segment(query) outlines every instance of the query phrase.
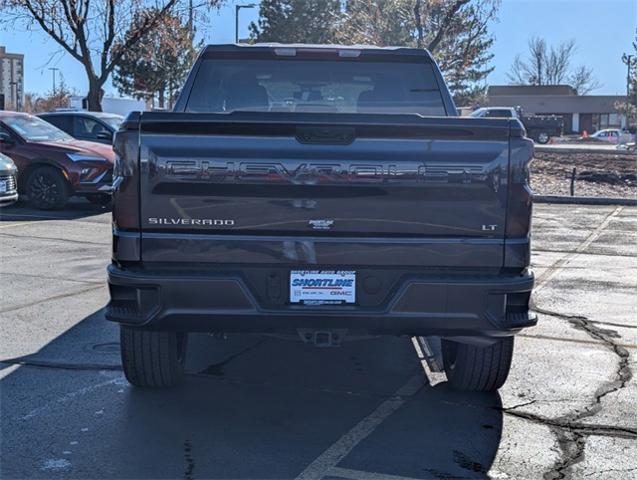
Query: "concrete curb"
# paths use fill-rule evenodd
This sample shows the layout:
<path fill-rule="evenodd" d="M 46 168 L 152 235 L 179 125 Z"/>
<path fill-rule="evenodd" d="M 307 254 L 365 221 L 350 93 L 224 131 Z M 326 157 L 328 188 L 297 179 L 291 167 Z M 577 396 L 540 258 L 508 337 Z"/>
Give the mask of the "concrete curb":
<path fill-rule="evenodd" d="M 593 205 L 614 205 L 637 206 L 637 199 L 616 197 L 618 198 L 610 197 L 588 197 L 548 195 L 534 195 L 532 200 L 536 203 L 574 204 Z"/>
<path fill-rule="evenodd" d="M 633 156 L 637 155 L 637 151 L 633 150 L 621 150 L 614 148 L 601 148 L 589 147 L 565 146 L 563 147 L 551 145 L 541 145 L 535 144 L 535 151 L 543 153 L 556 153 L 569 154 L 567 153 L 575 154 L 579 153 L 600 154 L 616 155 L 619 154 Z"/>

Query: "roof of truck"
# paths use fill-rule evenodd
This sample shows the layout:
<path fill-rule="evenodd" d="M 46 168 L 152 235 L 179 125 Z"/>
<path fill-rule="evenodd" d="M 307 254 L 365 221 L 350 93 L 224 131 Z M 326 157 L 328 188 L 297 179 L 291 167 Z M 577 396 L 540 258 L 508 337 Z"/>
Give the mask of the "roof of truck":
<path fill-rule="evenodd" d="M 396 55 L 422 56 L 431 59 L 431 55 L 426 49 L 422 49 L 407 47 L 393 46 L 381 47 L 373 45 L 346 45 L 324 44 L 304 44 L 300 43 L 290 44 L 269 42 L 267 43 L 243 44 L 212 44 L 205 47 L 204 53 L 232 52 L 264 50 L 291 49 L 334 51 L 359 51 L 367 53 L 378 53 Z"/>

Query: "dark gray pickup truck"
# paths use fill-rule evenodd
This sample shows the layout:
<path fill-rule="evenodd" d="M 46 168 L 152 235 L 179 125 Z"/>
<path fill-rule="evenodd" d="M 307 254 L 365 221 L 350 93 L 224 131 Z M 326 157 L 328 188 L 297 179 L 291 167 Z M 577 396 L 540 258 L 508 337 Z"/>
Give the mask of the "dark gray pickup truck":
<path fill-rule="evenodd" d="M 303 341 L 321 346 L 334 345 L 351 336 L 402 335 L 439 339 L 445 372 L 454 389 L 497 390 L 505 382 L 511 362 L 514 334 L 537 321 L 528 310 L 534 275 L 529 271 L 531 203 L 527 169 L 534 150 L 517 119 L 460 118 L 438 68 L 426 51 L 414 49 L 271 44 L 250 46 L 224 45 L 205 47 L 195 64 L 172 113 L 132 113 L 116 134 L 113 224 L 113 258 L 108 271 L 111 298 L 106 317 L 120 324 L 123 366 L 127 379 L 136 386 L 172 386 L 182 379 L 188 332 L 255 332 L 299 335 Z"/>

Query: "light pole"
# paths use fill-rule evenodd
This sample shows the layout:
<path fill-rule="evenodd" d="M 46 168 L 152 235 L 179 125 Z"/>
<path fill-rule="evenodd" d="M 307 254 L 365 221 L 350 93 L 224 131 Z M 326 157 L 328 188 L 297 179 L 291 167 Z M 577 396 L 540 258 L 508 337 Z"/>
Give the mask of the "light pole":
<path fill-rule="evenodd" d="M 239 43 L 239 15 L 240 9 L 245 8 L 254 8 L 258 5 L 254 4 L 241 4 L 235 6 L 235 43 Z"/>
<path fill-rule="evenodd" d="M 52 72 L 52 83 L 53 93 L 55 96 L 56 92 L 56 73 L 59 69 L 60 68 L 53 67 L 49 67 L 49 71 L 50 69 Z"/>

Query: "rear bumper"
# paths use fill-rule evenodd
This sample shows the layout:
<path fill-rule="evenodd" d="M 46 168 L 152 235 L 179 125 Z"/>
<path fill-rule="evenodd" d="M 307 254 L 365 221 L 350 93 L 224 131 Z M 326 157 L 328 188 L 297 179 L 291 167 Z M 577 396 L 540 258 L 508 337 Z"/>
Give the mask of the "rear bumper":
<path fill-rule="evenodd" d="M 275 306 L 264 300 L 254 282 L 239 271 L 193 272 L 147 271 L 143 269 L 123 269 L 111 264 L 108 269 L 111 298 L 106 311 L 106 319 L 120 323 L 154 329 L 214 332 L 293 332 L 299 329 L 343 329 L 368 334 L 402 335 L 479 336 L 506 336 L 535 324 L 537 320 L 528 310 L 528 302 L 534 279 L 532 273 L 503 276 L 435 276 L 425 273 L 401 275 L 378 304 L 373 306 L 324 305 L 320 306 L 291 305 L 284 301 Z M 288 298 L 285 290 L 277 293 L 283 298 Z"/>

